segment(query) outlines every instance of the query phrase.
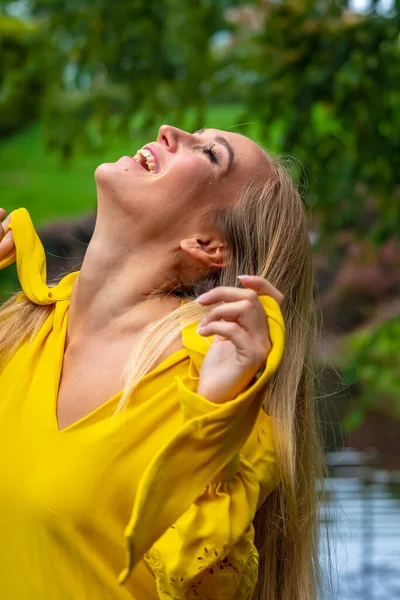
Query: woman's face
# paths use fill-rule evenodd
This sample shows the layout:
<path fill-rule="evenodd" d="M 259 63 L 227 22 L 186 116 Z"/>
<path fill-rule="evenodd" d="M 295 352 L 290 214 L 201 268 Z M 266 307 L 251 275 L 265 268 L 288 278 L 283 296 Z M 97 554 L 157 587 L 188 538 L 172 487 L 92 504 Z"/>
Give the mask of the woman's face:
<path fill-rule="evenodd" d="M 223 205 L 234 201 L 240 188 L 247 182 L 253 180 L 266 180 L 270 172 L 269 161 L 261 149 L 247 137 L 237 134 L 214 129 L 204 129 L 191 133 L 164 124 L 160 129 L 156 140 L 135 151 L 134 157 L 125 156 L 113 163 L 105 163 L 96 168 L 95 177 L 99 193 L 99 203 L 105 198 L 110 199 L 122 208 L 124 213 L 135 217 L 135 220 L 147 221 L 153 235 L 168 231 L 178 231 L 186 224 L 194 229 L 201 220 L 202 212 L 212 205 Z"/>

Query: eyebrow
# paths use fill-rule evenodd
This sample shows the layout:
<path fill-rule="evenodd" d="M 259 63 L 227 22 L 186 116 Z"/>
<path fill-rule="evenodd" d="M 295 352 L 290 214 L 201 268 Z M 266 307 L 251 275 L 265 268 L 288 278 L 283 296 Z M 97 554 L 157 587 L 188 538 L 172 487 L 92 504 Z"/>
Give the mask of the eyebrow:
<path fill-rule="evenodd" d="M 229 142 L 225 138 L 221 136 L 216 136 L 215 141 L 223 145 L 227 149 L 229 157 L 227 171 L 230 168 L 233 162 L 234 158 L 234 152 L 232 147 Z M 195 133 L 200 134 L 204 132 L 206 128 L 202 128 L 194 132 Z"/>

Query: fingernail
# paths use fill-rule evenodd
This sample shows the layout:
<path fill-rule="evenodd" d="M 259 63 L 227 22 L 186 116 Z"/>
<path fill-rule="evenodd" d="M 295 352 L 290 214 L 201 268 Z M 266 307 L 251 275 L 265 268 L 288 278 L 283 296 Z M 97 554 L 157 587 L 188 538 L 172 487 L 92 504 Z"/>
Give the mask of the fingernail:
<path fill-rule="evenodd" d="M 239 275 L 238 278 L 241 279 L 252 279 L 253 276 L 249 275 Z"/>

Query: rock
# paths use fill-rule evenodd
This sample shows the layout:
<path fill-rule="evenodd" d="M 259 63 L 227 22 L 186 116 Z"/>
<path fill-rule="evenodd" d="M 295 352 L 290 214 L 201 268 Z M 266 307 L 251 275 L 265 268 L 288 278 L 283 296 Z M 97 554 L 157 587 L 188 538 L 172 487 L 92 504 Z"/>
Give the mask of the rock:
<path fill-rule="evenodd" d="M 43 244 L 47 258 L 47 269 L 48 281 L 54 280 L 58 280 L 69 272 L 75 271 L 80 269 L 87 247 L 93 234 L 96 218 L 96 213 L 92 213 L 84 216 L 73 219 L 64 219 L 53 222 L 43 227 L 38 228 L 38 234 Z"/>

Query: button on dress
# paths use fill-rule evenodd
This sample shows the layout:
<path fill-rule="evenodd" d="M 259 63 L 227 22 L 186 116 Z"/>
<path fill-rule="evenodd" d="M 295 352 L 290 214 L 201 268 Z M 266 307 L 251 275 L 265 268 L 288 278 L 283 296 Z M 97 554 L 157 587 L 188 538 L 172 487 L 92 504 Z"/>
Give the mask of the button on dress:
<path fill-rule="evenodd" d="M 0 262 L 1 269 L 16 261 L 22 293 L 36 304 L 52 306 L 50 314 L 32 341 L 26 340 L 5 364 L 0 363 L 0 598 L 7 600 L 191 600 L 248 600 L 257 585 L 258 554 L 254 544 L 253 520 L 257 509 L 279 483 L 273 438 L 273 420 L 261 407 L 260 391 L 278 368 L 284 349 L 284 324 L 278 303 L 270 296 L 259 296 L 268 320 L 272 348 L 261 376 L 234 399 L 216 405 L 197 393 L 200 365 L 213 339 L 196 334 L 197 323 L 182 328 L 183 349 L 176 352 L 143 377 L 124 412 L 113 415 L 123 390 L 63 430 L 58 430 L 56 406 L 65 346 L 70 295 L 79 271 L 66 274 L 54 288 L 46 285 L 46 255 L 26 208 L 13 211 L 8 229 L 12 230 L 16 248 Z"/>

